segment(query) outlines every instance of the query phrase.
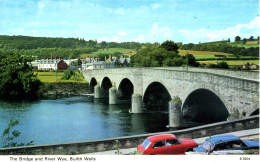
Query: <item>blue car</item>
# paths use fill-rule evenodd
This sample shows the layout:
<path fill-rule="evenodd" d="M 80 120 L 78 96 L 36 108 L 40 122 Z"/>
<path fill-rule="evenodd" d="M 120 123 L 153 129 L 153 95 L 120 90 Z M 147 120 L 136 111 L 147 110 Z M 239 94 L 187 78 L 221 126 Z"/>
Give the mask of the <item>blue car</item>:
<path fill-rule="evenodd" d="M 227 150 L 242 150 L 255 149 L 259 149 L 259 142 L 253 141 L 242 140 L 236 136 L 232 135 L 218 135 L 220 136 L 216 136 L 208 138 L 205 141 L 200 147 L 195 147 L 194 150 L 196 152 L 203 152 L 210 153 L 214 151 Z"/>

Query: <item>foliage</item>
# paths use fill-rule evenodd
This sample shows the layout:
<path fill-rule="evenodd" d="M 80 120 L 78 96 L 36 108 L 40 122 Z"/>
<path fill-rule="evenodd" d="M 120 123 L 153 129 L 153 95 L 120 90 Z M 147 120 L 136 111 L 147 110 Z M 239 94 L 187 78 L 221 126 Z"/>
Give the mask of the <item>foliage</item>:
<path fill-rule="evenodd" d="M 72 69 L 68 69 L 66 70 L 65 70 L 61 79 L 63 80 L 67 80 L 82 81 L 83 79 L 83 75 L 79 73 L 77 73 Z"/>
<path fill-rule="evenodd" d="M 116 144 L 115 143 L 114 147 L 117 151 L 114 153 L 118 155 L 122 154 L 122 152 L 120 152 L 120 149 L 121 145 L 119 141 L 120 140 L 115 140 Z"/>
<path fill-rule="evenodd" d="M 229 67 L 227 63 L 228 62 L 222 61 L 216 64 L 211 64 L 210 63 L 209 68 L 216 68 L 229 69 Z"/>
<path fill-rule="evenodd" d="M 186 54 L 184 57 L 185 61 L 186 59 L 186 64 L 191 66 L 198 67 L 199 65 L 198 61 L 197 63 L 195 57 L 191 54 Z"/>
<path fill-rule="evenodd" d="M 169 66 L 176 66 L 180 64 L 181 58 L 175 51 L 168 51 L 164 48 L 144 48 L 131 57 L 131 63 L 130 61 L 131 66 L 139 66 L 148 67 L 152 67 Z"/>
<path fill-rule="evenodd" d="M 180 53 L 178 52 L 178 48 L 179 48 L 177 44 L 170 40 L 166 40 L 168 41 L 163 42 L 160 47 L 164 48 L 168 51 L 175 51 L 176 53 Z"/>
<path fill-rule="evenodd" d="M 33 98 L 39 89 L 40 83 L 41 83 L 37 78 L 32 69 L 30 64 L 26 63 L 28 62 L 28 57 L 24 57 L 17 53 L 4 53 L 0 55 L 0 97 L 4 98 L 19 97 Z"/>
<path fill-rule="evenodd" d="M 259 155 L 259 150 L 257 149 L 248 149 L 250 150 L 246 150 L 245 149 L 244 154 L 250 154 Z"/>
<path fill-rule="evenodd" d="M 235 39 L 236 42 L 241 40 L 241 37 L 240 36 L 236 36 Z"/>
<path fill-rule="evenodd" d="M 64 80 L 69 80 L 74 74 L 75 76 L 75 73 L 73 69 L 68 69 L 64 71 L 63 76 L 61 79 Z"/>
<path fill-rule="evenodd" d="M 133 151 L 135 152 L 131 152 L 130 155 L 144 155 L 138 151 Z"/>
<path fill-rule="evenodd" d="M 19 122 L 18 120 L 13 120 L 13 119 L 12 117 L 9 121 L 8 126 L 4 131 L 2 137 L 4 141 L 3 140 L 3 145 L 4 149 L 6 147 L 13 147 L 22 146 L 33 145 L 33 142 L 35 141 L 30 141 L 25 144 L 26 143 L 22 143 L 18 144 L 19 143 L 12 141 L 16 138 L 18 138 L 21 133 L 17 130 L 15 130 L 11 132 L 11 129 L 20 123 Z"/>
<path fill-rule="evenodd" d="M 203 51 L 218 52 L 227 53 L 232 54 L 238 57 L 241 56 L 254 56 L 258 57 L 259 55 L 259 47 L 251 47 L 247 48 L 243 47 L 232 46 L 232 44 L 225 42 L 224 42 L 216 44 L 212 43 L 196 44 L 197 45 L 191 44 L 185 44 L 180 48 L 183 50 Z"/>

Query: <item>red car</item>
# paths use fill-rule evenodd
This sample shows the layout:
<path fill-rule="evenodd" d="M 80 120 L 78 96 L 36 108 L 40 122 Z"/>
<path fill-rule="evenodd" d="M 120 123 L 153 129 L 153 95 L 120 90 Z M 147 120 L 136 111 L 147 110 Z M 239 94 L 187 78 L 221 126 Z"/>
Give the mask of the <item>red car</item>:
<path fill-rule="evenodd" d="M 185 152 L 194 150 L 193 149 L 193 148 L 198 146 L 198 143 L 197 143 L 193 140 L 189 138 L 177 139 L 175 135 L 171 134 L 163 134 L 159 135 L 156 135 L 148 137 L 142 144 L 138 145 L 138 146 L 137 150 L 141 153 L 145 155 L 159 155 L 178 154 L 185 154 Z"/>

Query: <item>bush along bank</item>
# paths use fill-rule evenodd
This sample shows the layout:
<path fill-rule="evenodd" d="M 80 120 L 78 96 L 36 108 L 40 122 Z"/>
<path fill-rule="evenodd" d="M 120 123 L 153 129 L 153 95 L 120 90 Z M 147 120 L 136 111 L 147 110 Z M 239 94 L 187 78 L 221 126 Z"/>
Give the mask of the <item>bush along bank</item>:
<path fill-rule="evenodd" d="M 68 83 L 42 83 L 40 86 L 40 90 L 38 92 L 39 95 L 74 95 L 79 95 L 88 94 L 89 88 L 89 84 L 87 83 L 78 83 L 70 82 Z"/>

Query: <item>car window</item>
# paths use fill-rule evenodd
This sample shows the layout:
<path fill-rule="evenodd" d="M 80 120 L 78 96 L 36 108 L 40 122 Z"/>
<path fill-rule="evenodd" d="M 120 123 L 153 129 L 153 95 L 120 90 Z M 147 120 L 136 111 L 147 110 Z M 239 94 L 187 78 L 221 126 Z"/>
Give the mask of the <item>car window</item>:
<path fill-rule="evenodd" d="M 156 141 L 153 146 L 153 148 L 165 147 L 164 146 L 164 140 L 162 141 Z"/>
<path fill-rule="evenodd" d="M 225 142 L 224 145 L 225 148 L 224 149 L 239 148 L 244 146 L 243 142 L 241 140 L 237 140 L 235 141 Z"/>
<path fill-rule="evenodd" d="M 166 146 L 177 145 L 179 144 L 179 141 L 176 139 L 169 139 L 167 140 L 166 141 Z"/>
<path fill-rule="evenodd" d="M 146 139 L 142 144 L 142 145 L 146 150 L 148 148 L 151 143 L 149 140 L 150 139 Z"/>
<path fill-rule="evenodd" d="M 210 141 L 205 141 L 202 146 L 203 147 L 207 150 L 212 150 L 213 149 L 215 145 Z"/>

